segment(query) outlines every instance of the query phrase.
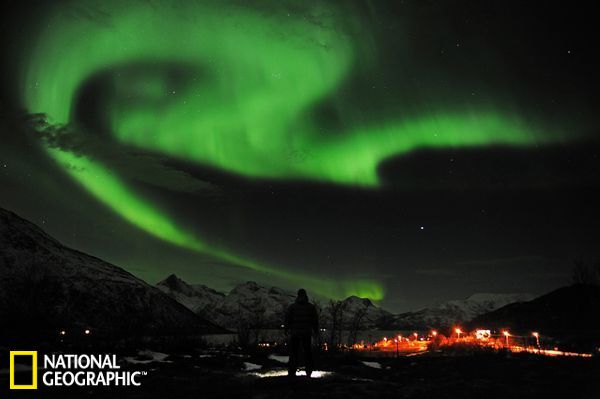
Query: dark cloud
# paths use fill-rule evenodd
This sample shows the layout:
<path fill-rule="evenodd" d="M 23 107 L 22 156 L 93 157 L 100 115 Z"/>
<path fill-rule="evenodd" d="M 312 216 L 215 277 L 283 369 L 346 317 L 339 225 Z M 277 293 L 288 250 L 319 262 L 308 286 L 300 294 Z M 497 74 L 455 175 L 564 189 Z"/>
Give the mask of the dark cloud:
<path fill-rule="evenodd" d="M 166 165 L 166 158 L 139 150 L 119 145 L 109 140 L 105 137 L 86 134 L 71 126 L 58 126 L 49 124 L 45 115 L 41 114 L 35 114 L 27 117 L 38 139 L 51 148 L 56 148 L 100 161 L 111 170 L 126 178 L 148 185 L 177 192 L 188 193 L 210 196 L 217 196 L 220 192 L 219 188 L 211 183 L 197 178 L 184 171 L 176 169 L 170 165 Z"/>

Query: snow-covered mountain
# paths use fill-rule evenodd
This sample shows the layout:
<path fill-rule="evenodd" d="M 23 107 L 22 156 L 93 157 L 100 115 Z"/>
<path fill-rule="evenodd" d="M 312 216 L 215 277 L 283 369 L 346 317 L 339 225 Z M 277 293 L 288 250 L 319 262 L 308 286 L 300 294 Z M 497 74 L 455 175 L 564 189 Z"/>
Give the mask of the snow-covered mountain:
<path fill-rule="evenodd" d="M 534 295 L 519 293 L 500 294 L 486 293 L 477 293 L 463 300 L 455 300 L 446 302 L 440 305 L 438 309 L 443 310 L 451 314 L 458 316 L 458 320 L 468 321 L 480 315 L 497 309 L 509 304 L 519 302 L 525 302 L 533 299 Z"/>
<path fill-rule="evenodd" d="M 188 284 L 176 276 L 172 275 L 156 285 L 164 292 L 201 316 L 217 324 L 230 328 L 235 328 L 242 322 L 258 327 L 269 328 L 277 328 L 281 325 L 286 307 L 295 300 L 293 293 L 274 287 L 268 288 L 261 286 L 254 282 L 248 282 L 238 285 L 227 294 L 221 293 L 205 286 Z M 397 329 L 404 330 L 436 328 L 451 326 L 456 323 L 467 322 L 478 316 L 495 310 L 512 303 L 529 301 L 534 297 L 529 294 L 505 294 L 479 293 L 462 300 L 451 300 L 432 308 L 394 315 L 387 311 L 374 305 L 369 299 L 352 296 L 344 299 L 343 322 L 345 328 L 350 328 L 351 324 L 359 321 L 361 329 Z M 330 324 L 331 318 L 328 309 L 328 300 L 320 300 L 321 322 L 325 328 Z"/>
<path fill-rule="evenodd" d="M 281 325 L 286 307 L 295 299 L 295 295 L 275 287 L 267 288 L 250 281 L 236 286 L 226 295 L 200 284 L 189 284 L 174 275 L 171 275 L 157 284 L 158 288 L 194 312 L 219 325 L 235 329 L 241 322 L 254 327 L 277 327 Z"/>
<path fill-rule="evenodd" d="M 362 314 L 363 316 L 360 322 L 360 327 L 366 329 L 377 328 L 382 327 L 386 320 L 388 320 L 392 317 L 391 313 L 381 308 L 376 306 L 368 299 L 355 296 L 350 296 L 344 300 L 345 324 L 348 326 L 354 322 L 358 322 Z"/>
<path fill-rule="evenodd" d="M 277 328 L 281 326 L 286 308 L 295 300 L 296 294 L 276 287 L 267 288 L 250 281 L 236 286 L 227 295 L 216 291 L 203 285 L 197 285 L 189 284 L 174 275 L 171 275 L 164 280 L 158 283 L 157 287 L 198 314 L 217 324 L 230 328 L 236 328 L 240 322 L 253 326 L 267 328 Z M 349 323 L 360 313 L 361 323 L 365 328 L 374 328 L 382 317 L 391 316 L 389 312 L 377 307 L 368 299 L 351 296 L 343 301 L 345 306 L 344 315 L 345 323 Z M 326 325 L 329 321 L 329 316 L 327 310 L 328 301 L 319 301 L 322 312 L 321 322 Z"/>
<path fill-rule="evenodd" d="M 540 331 L 549 336 L 561 337 L 578 346 L 593 343 L 593 347 L 586 347 L 585 350 L 591 350 L 596 347 L 600 333 L 600 286 L 589 284 L 576 284 L 560 288 L 527 302 L 509 304 L 494 311 L 477 317 L 470 323 L 474 327 L 484 325 L 490 328 L 505 328 L 510 325 L 511 330 L 528 332 L 535 331 Z"/>
<path fill-rule="evenodd" d="M 157 287 L 171 297 L 197 314 L 204 314 L 209 312 L 214 308 L 215 304 L 225 298 L 225 294 L 218 292 L 213 289 L 200 284 L 190 285 L 173 274 L 157 284 Z"/>
<path fill-rule="evenodd" d="M 10 338 L 29 334 L 41 337 L 54 337 L 63 328 L 67 334 L 82 335 L 87 328 L 96 336 L 117 337 L 140 335 L 213 332 L 221 330 L 195 314 L 156 288 L 151 286 L 122 269 L 89 255 L 66 247 L 33 224 L 8 211 L 0 208 L 0 319 L 2 326 L 0 334 Z"/>
<path fill-rule="evenodd" d="M 252 282 L 240 284 L 226 294 L 198 284 L 189 284 L 172 274 L 154 288 L 122 269 L 94 257 L 66 247 L 48 235 L 38 227 L 10 212 L 0 208 L 0 318 L 2 325 L 0 335 L 21 334 L 28 331 L 39 335 L 53 334 L 62 329 L 81 332 L 89 328 L 98 335 L 127 336 L 142 334 L 221 331 L 214 324 L 234 329 L 242 323 L 249 327 L 280 328 L 286 307 L 295 300 L 295 294 L 276 287 L 267 288 Z M 348 326 L 360 319 L 360 329 L 379 328 L 412 329 L 447 326 L 457 322 L 464 322 L 508 304 L 530 300 L 533 296 L 525 294 L 476 294 L 464 300 L 448 301 L 434 308 L 394 315 L 376 306 L 368 299 L 352 296 L 344 300 L 344 327 Z M 329 323 L 328 300 L 320 299 L 320 307 L 322 312 L 321 321 L 326 328 Z"/>
<path fill-rule="evenodd" d="M 509 294 L 479 293 L 462 300 L 453 300 L 445 302 L 433 308 L 427 308 L 419 311 L 403 313 L 395 316 L 391 324 L 394 328 L 401 329 L 423 329 L 446 327 L 450 327 L 457 323 L 467 322 L 478 316 L 495 310 L 512 303 L 525 302 L 534 298 L 534 296 L 529 294 Z"/>

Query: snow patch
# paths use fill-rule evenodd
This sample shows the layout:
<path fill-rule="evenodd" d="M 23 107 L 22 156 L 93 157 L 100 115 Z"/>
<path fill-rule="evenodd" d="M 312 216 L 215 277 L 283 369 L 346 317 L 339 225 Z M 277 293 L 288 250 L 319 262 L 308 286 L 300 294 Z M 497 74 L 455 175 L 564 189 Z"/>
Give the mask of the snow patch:
<path fill-rule="evenodd" d="M 380 363 L 376 362 L 362 361 L 362 362 L 365 366 L 377 369 L 381 369 L 382 367 Z"/>
<path fill-rule="evenodd" d="M 150 359 L 146 359 L 140 360 L 134 357 L 126 357 L 124 358 L 126 362 L 134 364 L 147 364 L 152 362 L 169 363 L 173 362 L 169 360 L 164 360 L 170 355 L 163 353 L 146 350 L 138 352 L 138 357 L 143 357 L 145 358 L 150 357 Z"/>
<path fill-rule="evenodd" d="M 289 361 L 289 356 L 277 355 L 272 354 L 267 357 L 270 359 L 278 362 L 287 364 Z"/>
<path fill-rule="evenodd" d="M 258 370 L 262 368 L 262 365 L 252 363 L 248 362 L 244 362 L 244 370 L 247 371 Z"/>
<path fill-rule="evenodd" d="M 281 377 L 289 375 L 288 374 L 287 370 L 271 370 L 263 372 L 255 372 L 251 374 L 260 378 L 266 378 Z M 327 371 L 316 370 L 312 372 L 311 378 L 324 378 L 333 375 L 333 372 Z M 303 370 L 300 370 L 296 372 L 296 377 L 305 377 L 307 373 Z"/>

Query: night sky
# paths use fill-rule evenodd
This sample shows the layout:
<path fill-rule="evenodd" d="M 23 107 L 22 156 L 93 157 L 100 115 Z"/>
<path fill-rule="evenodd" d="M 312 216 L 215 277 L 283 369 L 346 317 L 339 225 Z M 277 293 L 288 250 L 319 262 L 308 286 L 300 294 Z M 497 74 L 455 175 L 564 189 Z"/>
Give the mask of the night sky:
<path fill-rule="evenodd" d="M 572 261 L 597 262 L 600 258 L 599 234 L 600 134 L 598 127 L 598 81 L 594 13 L 582 4 L 510 1 L 189 1 L 76 1 L 16 2 L 2 17 L 2 97 L 0 107 L 0 205 L 36 223 L 65 244 L 117 264 L 152 284 L 173 273 L 192 283 L 202 283 L 224 291 L 245 280 L 334 297 L 366 295 L 391 311 L 407 311 L 480 292 L 541 294 L 568 283 Z"/>

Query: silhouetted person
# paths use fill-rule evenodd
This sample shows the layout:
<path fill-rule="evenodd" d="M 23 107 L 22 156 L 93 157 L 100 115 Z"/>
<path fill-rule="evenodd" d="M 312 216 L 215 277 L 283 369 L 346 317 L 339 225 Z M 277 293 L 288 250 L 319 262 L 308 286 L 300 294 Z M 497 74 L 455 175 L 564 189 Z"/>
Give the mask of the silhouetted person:
<path fill-rule="evenodd" d="M 313 370 L 312 344 L 311 342 L 312 334 L 318 332 L 318 318 L 317 311 L 314 305 L 309 302 L 307 294 L 304 289 L 298 290 L 296 301 L 287 308 L 285 319 L 285 329 L 290 333 L 289 350 L 288 375 L 294 378 L 298 363 L 298 358 L 300 347 L 302 347 L 304 352 L 306 363 L 306 374 L 310 377 Z"/>

